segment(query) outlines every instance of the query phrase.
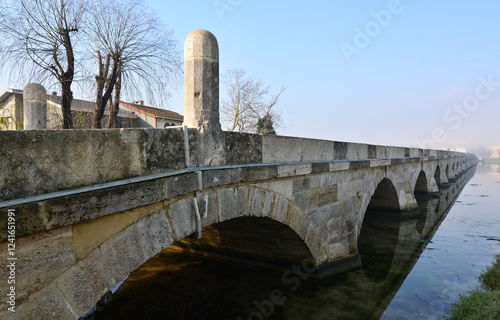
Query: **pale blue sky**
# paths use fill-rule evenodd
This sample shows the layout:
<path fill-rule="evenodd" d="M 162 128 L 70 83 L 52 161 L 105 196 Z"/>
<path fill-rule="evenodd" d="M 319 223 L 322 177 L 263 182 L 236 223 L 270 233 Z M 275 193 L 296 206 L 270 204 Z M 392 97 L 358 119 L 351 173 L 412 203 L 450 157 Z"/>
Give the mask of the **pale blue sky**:
<path fill-rule="evenodd" d="M 277 107 L 284 112 L 286 127 L 279 130 L 279 134 L 316 138 L 393 145 L 439 147 L 500 143 L 500 0 L 473 1 L 459 0 L 428 1 L 408 0 L 375 0 L 371 1 L 335 0 L 327 1 L 237 0 L 146 0 L 173 32 L 181 48 L 188 33 L 196 29 L 207 29 L 217 37 L 220 49 L 220 73 L 232 68 L 244 68 L 250 76 L 261 80 L 277 91 L 283 83 L 288 86 Z M 180 86 L 173 94 L 169 108 L 183 114 L 183 90 Z M 344 54 L 342 48 L 351 50 L 351 54 Z M 468 107 L 456 106 L 465 103 Z"/>
<path fill-rule="evenodd" d="M 417 146 L 420 144 L 442 146 L 489 144 L 500 142 L 500 86 L 492 84 L 491 91 L 479 87 L 479 98 L 474 91 L 483 82 L 500 81 L 500 1 L 413 1 L 409 0 L 393 1 L 336 1 L 192 0 L 177 1 L 149 0 L 148 2 L 175 32 L 175 36 L 181 44 L 189 32 L 196 29 L 206 29 L 215 34 L 219 41 L 221 73 L 230 68 L 245 68 L 249 75 L 259 79 L 277 89 L 284 83 L 289 87 L 283 94 L 278 107 L 285 113 L 286 127 L 278 132 L 287 135 L 382 144 Z M 182 112 L 182 88 L 174 94 L 171 108 Z M 362 43 L 362 39 L 355 39 L 358 29 L 369 33 L 369 43 Z M 346 60 L 342 45 L 353 50 Z M 453 110 L 454 106 L 465 102 L 470 106 Z"/>

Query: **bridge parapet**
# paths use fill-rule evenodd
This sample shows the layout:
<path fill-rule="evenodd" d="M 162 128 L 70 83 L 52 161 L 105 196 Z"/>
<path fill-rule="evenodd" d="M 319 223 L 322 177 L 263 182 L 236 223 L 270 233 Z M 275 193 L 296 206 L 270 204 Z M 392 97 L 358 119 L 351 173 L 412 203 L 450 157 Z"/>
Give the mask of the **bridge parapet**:
<path fill-rule="evenodd" d="M 413 194 L 415 181 L 409 181 L 406 186 L 405 176 L 412 176 L 417 168 L 433 173 L 438 162 L 443 160 L 442 167 L 451 162 L 456 163 L 461 162 L 467 169 L 476 163 L 476 157 L 466 154 L 450 158 L 443 156 L 367 159 L 361 158 L 336 160 L 328 159 L 321 153 L 315 158 L 293 157 L 289 154 L 286 162 L 263 162 L 266 152 L 259 149 L 257 153 L 233 153 L 234 159 L 227 158 L 229 164 L 221 166 L 184 167 L 182 154 L 168 158 L 169 153 L 157 157 L 134 160 L 137 164 L 137 172 L 150 172 L 143 175 L 89 185 L 65 190 L 55 190 L 48 193 L 36 194 L 0 202 L 0 208 L 15 208 L 26 221 L 18 224 L 17 234 L 21 236 L 33 234 L 41 231 L 60 227 L 159 202 L 196 192 L 199 188 L 197 172 L 202 172 L 201 185 L 205 188 L 213 188 L 245 183 L 259 183 L 287 178 L 322 174 L 347 172 L 340 179 L 341 184 L 346 179 L 356 179 L 358 169 L 385 169 L 385 173 L 393 171 L 399 176 L 394 181 L 402 181 L 405 185 L 400 187 Z M 230 133 L 233 138 L 237 136 L 243 137 L 247 140 L 231 144 L 249 151 L 249 142 L 265 138 L 266 136 Z M 60 174 L 67 168 L 55 165 L 54 171 L 48 172 L 61 180 L 54 179 L 49 187 L 57 188 L 59 182 L 67 185 L 71 180 Z M 442 169 L 436 182 L 429 175 L 426 190 L 430 192 L 438 191 L 437 184 L 448 183 L 448 177 Z M 0 243 L 6 239 L 6 221 L 3 216 L 0 220 Z M 124 152 L 130 152 L 128 148 L 119 152 L 109 148 L 110 156 L 117 156 Z M 295 139 L 294 143 L 302 143 L 306 146 L 311 144 L 309 139 Z M 176 131 L 153 130 L 152 134 L 172 133 Z M 181 132 L 177 132 L 177 139 L 176 145 L 182 145 Z M 348 189 L 348 196 L 354 196 L 359 189 Z M 413 205 L 414 200 L 407 204 L 404 199 L 401 208 L 405 210 L 407 205 Z M 87 168 L 69 168 L 84 174 Z M 126 167 L 112 172 L 122 172 L 130 174 Z M 326 143 L 333 146 L 334 142 L 316 140 L 319 144 Z M 39 175 L 38 179 L 42 184 L 44 175 Z M 18 188 L 22 188 L 23 184 L 18 184 Z M 68 131 L 73 134 L 79 131 Z M 78 179 L 77 175 L 71 178 Z M 358 147 L 364 145 L 354 144 Z M 110 131 L 115 134 L 120 132 Z"/>
<path fill-rule="evenodd" d="M 185 155 L 188 154 L 190 167 L 201 167 L 198 162 L 198 151 L 201 143 L 196 129 L 188 129 L 187 141 L 188 151 L 185 148 L 183 128 L 168 129 L 63 130 L 3 131 L 0 135 L 0 144 L 2 148 L 0 155 L 0 201 L 2 201 L 88 186 L 186 168 Z M 475 156 L 456 152 L 385 146 L 290 137 L 228 132 L 223 132 L 224 139 L 220 143 L 221 149 L 225 150 L 223 162 L 229 165 L 329 161 L 382 160 L 392 159 L 390 163 L 409 161 L 413 158 L 425 159 L 440 158 L 457 158 L 457 164 L 464 156 L 471 159 Z"/>

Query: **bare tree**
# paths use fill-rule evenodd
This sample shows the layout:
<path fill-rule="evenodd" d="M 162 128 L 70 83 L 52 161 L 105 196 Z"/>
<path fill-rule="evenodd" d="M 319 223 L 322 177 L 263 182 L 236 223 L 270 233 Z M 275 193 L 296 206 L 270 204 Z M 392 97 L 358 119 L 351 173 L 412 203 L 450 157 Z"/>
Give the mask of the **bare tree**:
<path fill-rule="evenodd" d="M 0 33 L 2 37 L 0 55 L 2 62 L 2 68 L 6 67 L 10 70 L 10 74 L 25 78 L 30 81 L 47 82 L 52 76 L 61 84 L 62 100 L 63 128 L 67 129 L 72 128 L 71 103 L 73 98 L 71 87 L 75 74 L 75 52 L 73 46 L 74 33 L 78 32 L 83 20 L 85 9 L 82 1 L 78 0 L 16 0 L 8 1 L 4 0 L 0 9 Z"/>
<path fill-rule="evenodd" d="M 227 130 L 232 131 L 257 133 L 274 133 L 274 127 L 280 127 L 280 116 L 275 107 L 281 95 L 286 88 L 283 86 L 276 94 L 269 96 L 270 87 L 264 85 L 261 81 L 257 81 L 246 76 L 246 72 L 242 69 L 230 69 L 224 76 L 224 81 L 226 86 L 227 94 L 226 98 L 222 101 L 221 116 L 222 123 Z"/>
<path fill-rule="evenodd" d="M 154 13 L 146 9 L 140 0 L 116 1 L 96 0 L 94 6 L 90 10 L 90 18 L 88 32 L 89 44 L 94 47 L 99 67 L 99 73 L 96 77 L 97 98 L 92 124 L 93 128 L 100 128 L 106 105 L 110 104 L 110 114 L 107 128 L 115 127 L 122 90 L 128 95 L 135 95 L 134 100 L 138 100 L 138 95 L 152 102 L 165 102 L 169 95 L 166 90 L 167 86 L 178 82 L 182 73 L 180 53 L 170 31 L 160 22 Z M 114 89 L 114 97 L 111 96 Z"/>
<path fill-rule="evenodd" d="M 111 61 L 111 54 L 106 54 L 105 60 L 101 55 L 100 50 L 96 50 L 99 69 L 98 74 L 96 77 L 96 103 L 91 122 L 91 127 L 95 129 L 102 127 L 101 122 L 104 115 L 105 108 L 108 102 L 111 98 L 111 95 L 114 88 L 120 72 L 120 63 L 118 59 L 114 58 Z M 109 68 L 112 63 L 112 69 Z"/>

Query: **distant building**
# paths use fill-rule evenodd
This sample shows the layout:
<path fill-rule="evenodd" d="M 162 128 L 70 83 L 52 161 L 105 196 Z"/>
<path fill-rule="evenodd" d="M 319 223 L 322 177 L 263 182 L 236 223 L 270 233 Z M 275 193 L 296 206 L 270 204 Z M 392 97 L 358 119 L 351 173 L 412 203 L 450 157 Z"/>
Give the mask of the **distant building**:
<path fill-rule="evenodd" d="M 491 151 L 490 158 L 500 158 L 500 144 L 496 144 L 489 147 L 490 151 Z"/>
<path fill-rule="evenodd" d="M 121 101 L 120 104 L 120 110 L 125 110 L 134 114 L 138 116 L 138 126 L 141 127 L 166 128 L 170 126 L 178 126 L 182 125 L 183 121 L 183 116 L 175 112 L 169 110 L 151 107 L 144 105 L 143 101 L 136 101 L 133 103 L 128 103 Z"/>
<path fill-rule="evenodd" d="M 22 130 L 23 126 L 22 102 L 22 91 L 13 89 L 5 89 L 0 95 L 0 130 Z"/>
<path fill-rule="evenodd" d="M 468 152 L 468 148 L 465 146 L 454 146 L 448 149 L 449 151 L 460 152 L 466 153 Z"/>
<path fill-rule="evenodd" d="M 175 112 L 163 109 L 145 106 L 141 103 L 129 103 L 121 102 L 116 124 L 117 128 L 163 128 L 175 125 L 182 125 L 183 120 L 183 116 Z M 0 94 L 0 130 L 23 130 L 23 103 L 22 90 L 12 89 L 8 88 Z M 95 102 L 76 99 L 73 99 L 71 108 L 74 127 L 76 129 L 90 129 L 92 116 L 95 106 Z M 47 129 L 62 129 L 62 119 L 61 100 L 63 99 L 54 92 L 47 95 Z M 102 122 L 102 128 L 106 127 L 109 115 L 108 107 L 106 108 Z"/>

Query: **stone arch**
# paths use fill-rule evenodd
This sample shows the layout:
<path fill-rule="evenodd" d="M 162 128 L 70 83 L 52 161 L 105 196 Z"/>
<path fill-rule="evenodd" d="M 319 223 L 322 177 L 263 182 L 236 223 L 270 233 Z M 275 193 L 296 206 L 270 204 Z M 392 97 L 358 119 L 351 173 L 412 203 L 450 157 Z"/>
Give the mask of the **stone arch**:
<path fill-rule="evenodd" d="M 386 174 L 376 175 L 378 177 L 372 180 L 369 190 L 362 195 L 363 203 L 358 213 L 359 217 L 358 222 L 358 236 L 361 229 L 366 214 L 369 209 L 372 211 L 384 212 L 401 213 L 403 210 L 404 197 L 406 197 L 405 191 L 400 184 L 393 182 L 397 178 L 395 173 L 388 169 L 385 173 Z M 389 196 L 390 207 L 381 206 L 380 197 L 385 196 Z"/>
<path fill-rule="evenodd" d="M 201 218 L 202 228 L 230 221 L 234 219 L 249 217 L 262 218 L 267 218 L 275 222 L 283 224 L 296 234 L 304 242 L 317 265 L 327 260 L 327 247 L 318 231 L 321 226 L 315 225 L 313 220 L 291 200 L 279 193 L 257 186 L 235 186 L 203 191 L 198 195 L 201 214 L 203 214 L 205 205 L 204 201 L 209 200 L 206 206 L 207 218 Z M 193 210 L 193 196 L 189 196 L 168 205 L 166 215 L 171 222 L 174 236 L 173 241 L 178 241 L 196 233 L 196 220 Z M 185 212 L 193 212 L 189 217 Z"/>
<path fill-rule="evenodd" d="M 243 262 L 252 265 L 256 264 L 260 267 L 268 267 L 274 269 L 278 267 L 288 267 L 293 264 L 300 265 L 312 258 L 309 248 L 296 232 L 286 225 L 268 217 L 245 216 L 235 218 L 214 224 L 202 229 L 203 238 L 187 237 L 175 243 L 176 246 L 205 254 L 214 254 L 226 260 Z"/>
<path fill-rule="evenodd" d="M 194 214 L 193 193 L 170 202 L 156 204 L 156 209 L 115 233 L 83 257 L 47 286 L 35 293 L 27 302 L 20 306 L 19 313 L 28 319 L 39 298 L 51 294 L 62 309 L 61 314 L 69 315 L 65 318 L 78 318 L 90 311 L 100 298 L 122 281 L 133 271 L 149 259 L 170 246 L 174 242 L 192 234 L 196 231 L 196 219 Z M 203 220 L 203 227 L 241 217 L 265 217 L 291 228 L 304 242 L 318 266 L 328 256 L 321 236 L 307 215 L 289 199 L 282 195 L 259 187 L 239 186 L 233 187 L 201 191 L 199 195 L 200 199 L 208 199 L 208 217 Z M 131 216 L 138 213 L 125 213 L 115 214 Z"/>
<path fill-rule="evenodd" d="M 262 217 L 270 219 L 285 225 L 295 232 L 306 244 L 315 260 L 318 264 L 326 258 L 326 251 L 322 251 L 325 245 L 321 241 L 319 236 L 316 231 L 319 226 L 315 225 L 306 212 L 305 212 L 289 198 L 277 192 L 257 186 L 238 186 L 208 191 L 208 219 L 202 219 L 202 227 L 224 222 L 237 218 L 246 217 Z M 210 214 L 217 211 L 217 216 L 212 215 Z M 199 198 L 204 198 L 202 193 Z M 192 202 L 192 198 L 187 200 Z"/>
<path fill-rule="evenodd" d="M 418 175 L 417 179 L 415 183 L 414 192 L 416 194 L 424 194 L 428 193 L 428 183 L 426 175 L 424 171 L 425 170 L 421 170 Z"/>
<path fill-rule="evenodd" d="M 389 217 L 379 216 L 378 213 L 395 212 L 400 212 L 400 205 L 398 195 L 396 188 L 390 179 L 386 177 L 380 180 L 372 194 L 359 229 L 360 230 L 357 242 L 358 251 L 362 265 L 369 261 L 374 252 L 382 247 L 385 253 L 384 259 L 377 259 L 377 262 L 384 272 L 377 274 L 366 274 L 369 279 L 376 282 L 383 281 L 387 278 L 395 251 L 397 244 L 397 238 L 392 237 L 376 236 L 387 221 L 397 221 Z"/>
<path fill-rule="evenodd" d="M 438 185 L 442 183 L 441 176 L 441 172 L 440 167 L 441 166 L 437 165 L 435 170 L 434 177 L 435 180 Z"/>
<path fill-rule="evenodd" d="M 448 179 L 450 179 L 450 168 L 449 164 L 446 165 L 445 174 Z M 453 173 L 453 169 L 452 167 L 452 171 Z"/>
<path fill-rule="evenodd" d="M 368 203 L 367 210 L 382 211 L 386 211 L 399 212 L 401 208 L 400 204 L 397 190 L 392 181 L 388 178 L 383 178 L 378 184 L 370 198 L 370 200 Z"/>

